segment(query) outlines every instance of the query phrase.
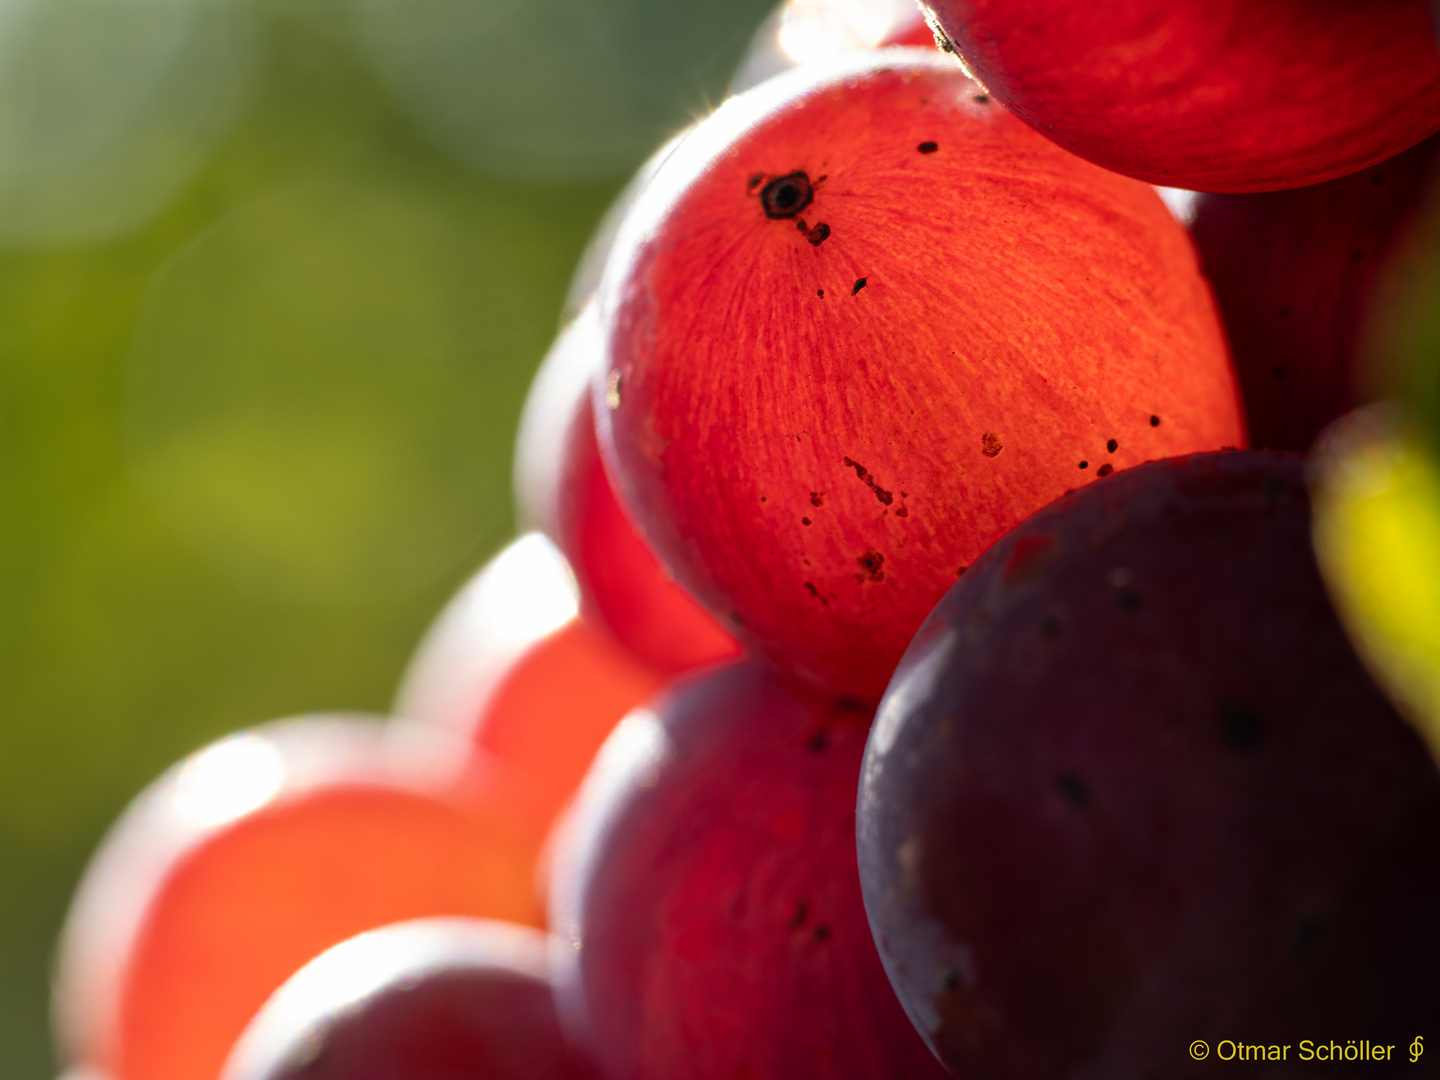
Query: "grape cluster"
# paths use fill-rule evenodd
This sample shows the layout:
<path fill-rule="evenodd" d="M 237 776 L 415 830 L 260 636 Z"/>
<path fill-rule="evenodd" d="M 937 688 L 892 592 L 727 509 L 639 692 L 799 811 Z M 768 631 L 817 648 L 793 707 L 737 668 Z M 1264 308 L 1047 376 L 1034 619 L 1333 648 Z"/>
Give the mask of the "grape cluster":
<path fill-rule="evenodd" d="M 1428 4 L 1125 0 L 1115 5 L 938 0 L 926 6 L 790 2 L 767 24 L 726 103 L 666 144 L 622 194 L 577 270 L 561 332 L 537 376 L 520 427 L 515 489 L 526 533 L 480 571 L 420 644 L 390 717 L 306 716 L 239 732 L 179 764 L 139 797 L 97 853 L 66 924 L 55 993 L 60 1042 L 76 1074 L 111 1080 L 672 1080 L 1153 1078 L 1204 1074 L 1225 1040 L 1289 1069 L 1303 1042 L 1364 1041 L 1372 1070 L 1424 1074 L 1423 1042 L 1440 1011 L 1440 774 L 1422 733 L 1358 656 L 1322 573 L 1336 478 L 1367 433 L 1404 424 L 1371 406 L 1374 311 L 1413 273 L 1440 121 L 1440 59 Z"/>

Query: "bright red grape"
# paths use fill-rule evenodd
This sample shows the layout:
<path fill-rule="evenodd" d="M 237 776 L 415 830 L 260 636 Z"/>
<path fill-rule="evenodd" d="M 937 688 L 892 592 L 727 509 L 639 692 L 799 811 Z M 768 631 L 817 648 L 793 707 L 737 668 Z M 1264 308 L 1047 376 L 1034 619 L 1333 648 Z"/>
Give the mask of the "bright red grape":
<path fill-rule="evenodd" d="M 576 613 L 575 586 L 563 557 L 545 537 L 529 533 L 498 554 L 461 590 L 435 622 L 409 666 L 394 708 L 397 715 L 428 730 L 445 732 L 453 744 L 458 776 L 450 796 L 482 813 L 500 817 L 524 844 L 531 863 L 541 859 L 544 841 L 564 806 L 572 797 L 599 746 L 624 714 L 653 695 L 663 683 L 663 676 L 643 664 Z"/>
<path fill-rule="evenodd" d="M 944 56 L 894 48 L 793 71 L 727 103 L 679 144 L 638 198 L 622 230 L 599 297 L 609 358 L 596 409 L 628 508 L 675 577 L 759 651 L 827 690 L 876 701 L 911 635 L 951 582 L 1004 531 L 1065 491 L 1118 468 L 1178 452 L 1241 444 L 1245 438 L 1234 376 L 1214 307 L 1188 239 L 1149 186 L 1096 168 L 1042 139 L 989 99 Z"/>
<path fill-rule="evenodd" d="M 1308 0 L 1115 0 L 1102 4 L 1057 0 L 926 0 L 936 22 L 973 75 L 1015 114 L 1058 143 L 1098 164 L 1156 184 L 1208 191 L 1246 192 L 1292 188 L 1332 179 L 1381 162 L 1440 129 L 1440 60 L 1428 0 L 1338 0 L 1320 5 Z"/>
<path fill-rule="evenodd" d="M 104 842 L 80 886 L 61 942 L 56 1010 L 66 1056 L 118 1080 L 187 1080 L 216 1076 L 233 1042 L 269 995 L 310 958 L 350 936 L 394 921 L 431 915 L 474 915 L 537 923 L 530 854 L 503 819 L 464 809 L 434 793 L 439 778 L 428 766 L 413 772 L 403 763 L 406 747 L 373 720 L 313 718 L 270 725 L 222 740 L 186 760 L 141 794 Z"/>
<path fill-rule="evenodd" d="M 864 916 L 855 864 L 853 799 L 870 712 L 789 689 L 762 663 L 750 660 L 681 684 L 655 707 L 629 716 L 604 747 L 572 813 L 552 892 L 552 923 L 560 939 L 556 977 L 564 1021 L 614 1077 L 629 1080 L 694 1080 L 943 1077 L 944 1072 L 912 1029 L 884 976 Z"/>
<path fill-rule="evenodd" d="M 668 575 L 622 506 L 607 476 L 600 456 L 588 386 L 592 375 L 604 365 L 604 349 L 593 307 L 588 305 L 562 332 L 539 372 L 521 424 L 520 445 L 537 447 L 517 476 L 520 498 L 528 516 L 554 538 L 576 574 L 582 614 L 592 625 L 607 629 L 620 644 L 654 670 L 671 674 L 741 655 L 740 646 L 726 630 Z"/>
<path fill-rule="evenodd" d="M 268 1002 L 249 1027 L 225 1066 L 221 1080 L 586 1080 L 594 1080 L 590 1068 L 575 1058 L 563 1041 L 548 975 L 546 934 L 525 927 L 489 920 L 434 919 L 401 923 L 363 934 L 332 948 L 302 968 Z"/>
<path fill-rule="evenodd" d="M 999 1080 L 1212 1075 L 1217 1060 L 1191 1061 L 1191 1040 L 1288 1045 L 1295 1068 L 1300 1040 L 1362 1039 L 1405 1046 L 1439 1015 L 1440 859 L 1440 777 L 1421 743 L 1364 671 L 1336 618 L 1315 565 L 1301 459 L 1248 451 L 1150 463 L 1068 496 L 1024 522 L 988 551 L 923 625 L 884 698 L 868 744 L 859 802 L 860 865 L 867 909 L 889 973 L 916 1024 L 957 1076 Z"/>

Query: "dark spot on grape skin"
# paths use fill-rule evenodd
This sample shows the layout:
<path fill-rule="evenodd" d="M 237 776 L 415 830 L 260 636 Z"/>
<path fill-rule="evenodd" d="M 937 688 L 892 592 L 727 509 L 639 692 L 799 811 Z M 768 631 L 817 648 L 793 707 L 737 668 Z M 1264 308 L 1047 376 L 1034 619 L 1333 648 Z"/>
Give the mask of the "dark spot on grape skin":
<path fill-rule="evenodd" d="M 908 518 L 908 508 L 903 505 L 895 511 L 896 516 L 900 518 Z"/>
<path fill-rule="evenodd" d="M 972 99 L 977 104 L 985 105 L 989 103 L 991 98 L 986 94 L 975 94 Z"/>
<path fill-rule="evenodd" d="M 1086 807 L 1089 803 L 1089 795 L 1087 787 L 1078 775 L 1068 772 L 1059 774 L 1056 781 L 1059 790 L 1069 803 L 1078 808 Z"/>
<path fill-rule="evenodd" d="M 802 898 L 797 904 L 794 914 L 789 924 L 789 928 L 793 930 L 803 926 L 808 917 L 809 909 L 808 900 Z"/>
<path fill-rule="evenodd" d="M 856 559 L 856 563 L 861 569 L 861 573 L 857 574 L 857 580 L 863 583 L 867 581 L 879 583 L 886 577 L 883 570 L 884 556 L 877 551 L 870 549 Z"/>
<path fill-rule="evenodd" d="M 1078 463 L 1078 468 L 1083 470 L 1088 468 L 1088 461 L 1083 460 Z"/>
<path fill-rule="evenodd" d="M 968 568 L 968 565 L 963 565 L 959 567 L 958 566 L 956 574 L 957 578 L 963 576 Z"/>
<path fill-rule="evenodd" d="M 1122 590 L 1118 596 L 1118 605 L 1121 610 L 1127 613 L 1137 613 L 1141 607 L 1141 599 L 1138 593 L 1131 590 Z"/>
<path fill-rule="evenodd" d="M 927 140 L 920 143 L 917 147 L 918 152 L 924 155 L 934 154 L 938 149 L 938 144 L 934 141 Z"/>
<path fill-rule="evenodd" d="M 828 607 L 828 601 L 819 591 L 813 583 L 806 581 L 803 584 L 812 597 L 820 601 L 822 605 Z"/>
<path fill-rule="evenodd" d="M 941 973 L 941 985 L 943 990 L 947 992 L 953 992 L 959 989 L 962 982 L 960 974 L 952 969 L 944 969 Z"/>
<path fill-rule="evenodd" d="M 852 297 L 867 286 L 867 278 L 861 277 L 856 280 L 852 288 Z"/>
<path fill-rule="evenodd" d="M 823 506 L 823 494 L 815 491 L 810 491 L 810 499 L 811 505 L 818 508 Z"/>
<path fill-rule="evenodd" d="M 748 181 L 748 190 L 752 191 L 764 181 L 764 173 L 756 173 L 751 175 Z"/>
<path fill-rule="evenodd" d="M 760 496 L 759 501 L 762 503 L 766 503 L 768 500 L 766 496 Z"/>
<path fill-rule="evenodd" d="M 996 432 L 988 431 L 982 435 L 982 454 L 988 458 L 994 458 L 1003 450 L 1003 446 Z"/>
<path fill-rule="evenodd" d="M 842 459 L 846 467 L 854 468 L 858 477 L 875 493 L 877 498 L 882 504 L 888 506 L 894 501 L 892 492 L 881 488 L 875 481 L 871 473 L 860 464 L 847 456 Z"/>
<path fill-rule="evenodd" d="M 831 234 L 831 230 L 827 223 L 818 223 L 812 228 L 805 228 L 802 221 L 801 230 L 808 242 L 813 246 L 817 247 L 825 241 Z"/>
<path fill-rule="evenodd" d="M 823 731 L 818 731 L 807 741 L 807 748 L 811 753 L 818 754 L 823 753 L 828 749 L 829 743 L 829 739 L 827 733 Z"/>
<path fill-rule="evenodd" d="M 812 524 L 811 520 L 807 517 L 802 517 L 801 522 L 803 526 L 809 526 Z"/>
<path fill-rule="evenodd" d="M 824 299 L 824 289 L 818 289 L 816 294 L 818 298 Z"/>
<path fill-rule="evenodd" d="M 824 924 L 819 924 L 814 929 L 812 933 L 815 940 L 822 942 L 828 940 L 831 934 L 830 928 Z"/>
<path fill-rule="evenodd" d="M 1154 427 L 1158 427 L 1160 424 L 1160 419 L 1158 415 L 1151 415 L 1149 420 L 1150 426 Z"/>
<path fill-rule="evenodd" d="M 1102 477 L 1110 475 L 1113 471 L 1113 465 L 1106 463 L 1100 466 L 1097 471 L 1097 476 Z"/>
<path fill-rule="evenodd" d="M 1107 441 L 1107 452 L 1114 453 L 1118 448 L 1118 442 L 1113 438 Z"/>
<path fill-rule="evenodd" d="M 1290 937 L 1286 950 L 1291 959 L 1300 960 L 1312 954 L 1325 936 L 1326 926 L 1323 920 L 1314 916 L 1306 916 L 1299 920 Z"/>
<path fill-rule="evenodd" d="M 1230 703 L 1220 706 L 1217 715 L 1217 725 L 1221 736 L 1225 743 L 1238 753 L 1247 754 L 1254 752 L 1264 743 L 1266 734 L 1264 721 L 1254 709 L 1246 705 Z"/>
<path fill-rule="evenodd" d="M 797 171 L 776 178 L 766 183 L 759 194 L 765 216 L 772 219 L 788 219 L 797 217 L 813 200 L 814 191 L 808 176 L 804 171 Z"/>

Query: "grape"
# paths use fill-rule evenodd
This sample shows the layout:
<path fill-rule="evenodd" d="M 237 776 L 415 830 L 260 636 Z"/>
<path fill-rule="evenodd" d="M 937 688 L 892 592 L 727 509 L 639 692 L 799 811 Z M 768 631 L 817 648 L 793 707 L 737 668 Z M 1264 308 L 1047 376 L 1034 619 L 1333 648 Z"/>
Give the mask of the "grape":
<path fill-rule="evenodd" d="M 574 571 L 580 588 L 581 610 L 591 624 L 608 630 L 627 650 L 655 670 L 671 674 L 738 656 L 741 650 L 735 639 L 667 574 L 621 505 L 601 463 L 588 387 L 590 375 L 603 364 L 603 346 L 592 306 L 586 308 L 561 334 L 537 376 L 521 427 L 520 446 L 537 445 L 548 435 L 550 451 L 547 461 L 533 461 L 523 472 L 520 503 L 531 503 L 529 516 L 555 538 Z M 526 496 L 531 484 L 538 494 Z"/>
<path fill-rule="evenodd" d="M 436 915 L 475 915 L 538 923 L 531 885 L 531 856 L 502 819 L 469 812 L 432 793 L 439 774 L 422 760 L 411 769 L 407 747 L 377 723 L 353 718 L 310 718 L 269 725 L 223 739 L 178 765 L 139 796 L 108 836 L 81 883 L 62 938 L 56 1004 L 65 1056 L 118 1080 L 186 1080 L 216 1076 L 234 1040 L 270 993 L 311 957 L 354 934 L 402 919 Z"/>
<path fill-rule="evenodd" d="M 552 887 L 551 921 L 560 937 L 555 975 L 563 1020 L 579 1044 L 590 1046 L 611 1077 L 641 1080 L 679 1077 L 766 1080 L 945 1076 L 910 1026 L 888 985 L 864 919 L 855 866 L 854 793 L 870 712 L 789 689 L 759 661 L 747 661 L 680 684 L 652 710 L 639 710 L 626 719 L 605 746 L 576 803 Z"/>
<path fill-rule="evenodd" d="M 876 701 L 913 632 L 956 576 L 1009 527 L 1071 487 L 1150 458 L 1244 442 L 1234 377 L 1213 305 L 1188 239 L 1149 187 L 1088 165 L 1031 132 L 978 90 L 945 56 L 894 48 L 796 70 L 726 104 L 681 142 L 641 193 L 621 231 L 598 298 L 608 354 L 607 376 L 596 388 L 601 440 L 628 509 L 674 575 L 751 647 L 827 691 Z"/>
<path fill-rule="evenodd" d="M 756 34 L 731 83 L 731 94 L 743 92 L 799 64 L 821 60 L 849 51 L 899 45 L 934 46 L 935 38 L 914 0 L 786 0 L 765 20 Z"/>
<path fill-rule="evenodd" d="M 455 795 L 482 811 L 501 816 L 513 832 L 524 837 L 532 862 L 560 811 L 573 794 L 600 745 L 624 713 L 653 695 L 663 678 L 618 647 L 607 635 L 575 615 L 575 589 L 563 557 L 542 535 L 530 534 L 514 542 L 482 569 L 439 616 L 410 664 L 395 705 L 396 714 L 428 728 L 446 731 L 454 741 L 461 774 Z"/>
<path fill-rule="evenodd" d="M 1274 449 L 1305 451 L 1323 428 L 1362 400 L 1366 375 L 1360 362 L 1362 324 L 1383 267 L 1391 262 L 1413 228 L 1440 140 L 1438 135 L 1394 158 L 1347 177 L 1296 190 L 1261 194 L 1202 195 L 1195 201 L 1192 232 L 1225 321 L 1240 378 L 1252 445 Z"/>
<path fill-rule="evenodd" d="M 1309 0 L 1128 0 L 1100 5 L 1061 0 L 926 0 L 935 20 L 974 76 L 1016 115 L 1059 144 L 1098 164 L 1158 184 L 1207 191 L 1245 192 L 1292 188 L 1336 178 L 1380 162 L 1440 129 L 1440 62 L 1427 0 L 1339 0 L 1319 8 Z"/>
<path fill-rule="evenodd" d="M 221 1075 L 226 1080 L 593 1080 L 590 1068 L 575 1059 L 563 1042 L 547 972 L 546 935 L 533 929 L 491 920 L 431 919 L 397 924 L 349 939 L 307 964 L 273 996 L 244 1033 Z"/>
<path fill-rule="evenodd" d="M 1150 463 L 1068 496 L 1030 518 L 990 549 L 925 622 L 886 692 L 870 738 L 860 787 L 858 825 L 862 889 L 883 960 L 914 1022 L 957 1076 L 989 1079 L 1211 1075 L 1186 1053 L 1193 1040 L 1290 1045 L 1294 1063 L 1300 1039 L 1362 1038 L 1401 1045 L 1440 1015 L 1440 926 L 1433 915 L 1440 902 L 1440 776 L 1417 738 L 1365 673 L 1337 621 L 1316 568 L 1300 458 L 1245 451 Z"/>

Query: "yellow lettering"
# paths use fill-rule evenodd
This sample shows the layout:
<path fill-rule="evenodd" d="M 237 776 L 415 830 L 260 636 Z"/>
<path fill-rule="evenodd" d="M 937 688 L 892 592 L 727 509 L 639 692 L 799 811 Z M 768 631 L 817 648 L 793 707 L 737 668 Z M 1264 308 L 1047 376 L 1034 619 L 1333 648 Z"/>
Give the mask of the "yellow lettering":
<path fill-rule="evenodd" d="M 1313 1043 L 1309 1040 L 1303 1040 L 1300 1045 L 1299 1056 L 1300 1060 L 1312 1060 L 1315 1056 L 1313 1047 Z"/>
<path fill-rule="evenodd" d="M 1232 1040 L 1223 1040 L 1216 1046 L 1216 1055 L 1222 1060 L 1229 1061 L 1235 1058 L 1237 1051 L 1237 1046 Z M 1228 1057 L 1225 1053 L 1223 1048 L 1228 1045 L 1231 1048 Z"/>

